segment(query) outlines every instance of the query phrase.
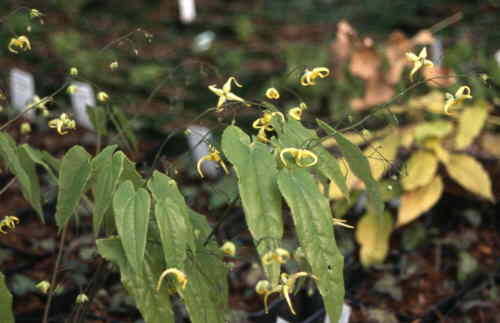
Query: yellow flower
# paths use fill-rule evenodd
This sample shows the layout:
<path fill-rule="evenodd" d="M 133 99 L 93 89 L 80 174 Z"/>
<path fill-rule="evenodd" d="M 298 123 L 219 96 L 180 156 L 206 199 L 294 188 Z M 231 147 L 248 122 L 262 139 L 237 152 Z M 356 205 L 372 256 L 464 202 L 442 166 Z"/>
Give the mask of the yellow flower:
<path fill-rule="evenodd" d="M 284 123 L 285 119 L 284 115 L 280 112 L 271 112 L 265 111 L 262 117 L 257 119 L 252 123 L 252 127 L 259 130 L 257 137 L 257 140 L 266 143 L 271 141 L 267 138 L 266 131 L 273 131 L 273 128 L 271 124 L 272 118 L 275 116 L 279 116 Z"/>
<path fill-rule="evenodd" d="M 6 234 L 8 232 L 4 231 L 4 227 L 8 228 L 6 229 L 14 230 L 16 225 L 17 224 L 21 221 L 15 216 L 6 216 L 0 223 L 0 233 Z"/>
<path fill-rule="evenodd" d="M 332 217 L 333 225 L 341 226 L 352 229 L 355 227 L 347 224 L 347 220 L 343 219 L 333 218 Z"/>
<path fill-rule="evenodd" d="M 234 243 L 230 241 L 226 241 L 221 248 L 221 249 L 224 254 L 229 256 L 234 257 L 236 253 L 236 247 Z"/>
<path fill-rule="evenodd" d="M 74 120 L 70 119 L 66 113 L 62 113 L 59 118 L 51 120 L 48 123 L 49 128 L 56 128 L 58 133 L 61 135 L 65 135 L 69 132 L 65 130 L 74 129 L 76 129 L 76 123 Z"/>
<path fill-rule="evenodd" d="M 72 76 L 77 76 L 78 74 L 79 73 L 77 68 L 75 67 L 71 67 L 69 73 Z"/>
<path fill-rule="evenodd" d="M 40 290 L 43 294 L 46 294 L 50 288 L 51 284 L 47 281 L 45 280 L 36 284 L 35 287 Z"/>
<path fill-rule="evenodd" d="M 450 114 L 449 112 L 449 108 L 457 104 L 458 104 L 467 99 L 472 99 L 471 90 L 468 86 L 462 86 L 456 91 L 455 95 L 450 94 L 452 93 L 447 93 L 445 94 L 446 98 L 445 106 L 444 107 L 444 111 L 446 114 Z"/>
<path fill-rule="evenodd" d="M 105 92 L 101 91 L 97 93 L 97 99 L 101 102 L 105 102 L 109 99 L 109 95 Z"/>
<path fill-rule="evenodd" d="M 300 103 L 299 107 L 295 107 L 289 110 L 288 115 L 292 118 L 296 120 L 300 121 L 302 116 L 303 111 L 307 109 L 307 106 L 304 102 Z"/>
<path fill-rule="evenodd" d="M 30 12 L 30 18 L 40 18 L 45 15 L 38 10 L 36 9 L 31 9 Z"/>
<path fill-rule="evenodd" d="M 216 86 L 211 84 L 208 88 L 215 94 L 220 97 L 219 98 L 216 108 L 217 112 L 221 112 L 223 110 L 222 105 L 227 101 L 232 101 L 245 102 L 245 100 L 231 92 L 231 84 L 234 80 L 235 85 L 239 87 L 243 87 L 237 81 L 235 77 L 229 77 L 225 84 L 223 85 L 222 89 L 216 88 Z"/>
<path fill-rule="evenodd" d="M 433 62 L 427 59 L 427 51 L 425 46 L 421 51 L 418 56 L 413 53 L 410 52 L 406 53 L 407 58 L 414 64 L 413 68 L 410 73 L 410 80 L 413 81 L 413 75 L 421 68 L 425 66 L 433 67 Z"/>
<path fill-rule="evenodd" d="M 274 293 L 281 293 L 286 300 L 289 307 L 293 315 L 297 315 L 293 307 L 290 297 L 290 293 L 292 293 L 295 287 L 295 283 L 298 278 L 302 277 L 306 277 L 308 276 L 318 281 L 318 278 L 311 274 L 304 272 L 298 272 L 289 276 L 288 274 L 284 273 L 281 274 L 281 283 L 276 286 L 272 290 L 265 292 L 264 302 L 265 308 L 265 312 L 268 313 L 268 309 L 267 300 L 270 295 Z"/>
<path fill-rule="evenodd" d="M 266 280 L 260 280 L 256 285 L 255 289 L 257 294 L 262 295 L 264 295 L 270 291 L 269 286 L 270 288 L 270 283 Z"/>
<path fill-rule="evenodd" d="M 21 134 L 27 134 L 31 133 L 32 129 L 30 123 L 28 122 L 23 122 L 20 127 L 20 130 Z"/>
<path fill-rule="evenodd" d="M 78 89 L 76 85 L 71 85 L 69 86 L 68 86 L 66 91 L 68 94 L 72 94 L 76 93 L 77 89 Z"/>
<path fill-rule="evenodd" d="M 79 304 L 81 304 L 89 301 L 89 299 L 87 295 L 83 293 L 80 293 L 77 297 L 76 299 L 76 303 Z"/>
<path fill-rule="evenodd" d="M 12 38 L 9 43 L 8 48 L 9 51 L 15 54 L 19 53 L 18 52 L 15 48 L 25 51 L 31 50 L 31 45 L 29 39 L 25 36 L 24 35 L 16 38 Z"/>
<path fill-rule="evenodd" d="M 275 249 L 277 250 L 267 252 L 267 253 L 262 256 L 261 261 L 264 265 L 268 265 L 272 263 L 274 261 L 278 262 L 280 264 L 284 264 L 290 259 L 290 255 L 288 251 L 286 249 L 280 248 Z"/>
<path fill-rule="evenodd" d="M 284 165 L 287 166 L 287 164 L 285 158 L 284 159 L 285 154 L 289 153 L 294 158 L 295 164 L 299 166 L 304 168 L 314 166 L 318 161 L 318 157 L 312 152 L 308 150 L 303 149 L 291 148 L 286 148 L 282 150 L 280 154 L 280 158 Z M 303 161 L 309 158 L 309 162 L 305 163 Z"/>
<path fill-rule="evenodd" d="M 34 108 L 40 110 L 45 117 L 48 113 L 48 109 L 46 106 L 46 104 L 53 101 L 53 98 L 51 97 L 45 97 L 42 99 L 37 95 L 36 94 L 33 98 L 33 100 L 29 107 L 30 108 Z"/>
<path fill-rule="evenodd" d="M 118 62 L 117 61 L 113 61 L 109 66 L 111 70 L 114 70 L 118 68 L 119 66 Z"/>
<path fill-rule="evenodd" d="M 275 99 L 276 100 L 280 98 L 280 95 L 277 89 L 275 88 L 269 88 L 268 90 L 267 88 L 266 94 L 265 92 L 267 98 L 271 99 Z"/>
<path fill-rule="evenodd" d="M 179 269 L 175 268 L 169 268 L 164 271 L 161 275 L 158 282 L 156 290 L 158 291 L 160 290 L 163 279 L 169 274 L 173 274 L 176 278 L 178 283 L 181 285 L 181 289 L 185 289 L 188 282 L 187 276 L 181 271 Z"/>
<path fill-rule="evenodd" d="M 213 161 L 220 164 L 220 165 L 224 170 L 226 174 L 230 174 L 224 162 L 221 157 L 220 153 L 216 148 L 211 145 L 209 147 L 210 153 L 207 155 L 201 158 L 197 163 L 197 170 L 201 178 L 204 178 L 203 171 L 202 173 L 201 167 L 203 162 L 206 161 Z"/>
<path fill-rule="evenodd" d="M 319 67 L 315 68 L 311 69 L 313 70 L 306 69 L 304 73 L 300 79 L 300 84 L 304 86 L 308 86 L 315 85 L 315 79 L 319 77 L 320 78 L 325 78 L 329 76 L 330 72 L 329 68 L 323 67 Z"/>

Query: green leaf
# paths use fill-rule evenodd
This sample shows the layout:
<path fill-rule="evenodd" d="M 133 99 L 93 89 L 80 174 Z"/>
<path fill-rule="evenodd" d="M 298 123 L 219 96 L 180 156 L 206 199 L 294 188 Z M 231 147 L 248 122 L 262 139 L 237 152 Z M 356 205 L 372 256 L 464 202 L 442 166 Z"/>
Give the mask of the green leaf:
<path fill-rule="evenodd" d="M 250 139 L 242 130 L 235 126 L 228 126 L 222 135 L 222 148 L 225 155 L 235 168 L 238 179 L 238 184 L 247 224 L 261 257 L 268 252 L 274 250 L 278 247 L 283 235 L 282 204 L 281 198 L 277 184 L 276 177 L 278 172 L 275 159 L 267 145 L 257 142 L 250 144 Z M 280 271 L 280 265 L 274 262 L 268 265 L 263 265 L 269 280 L 273 285 L 278 283 Z"/>
<path fill-rule="evenodd" d="M 349 167 L 356 176 L 365 183 L 367 189 L 369 205 L 374 213 L 375 214 L 382 216 L 384 209 L 384 205 L 378 185 L 371 173 L 369 162 L 360 149 L 341 134 L 324 122 L 318 119 L 317 120 L 318 125 L 326 131 L 328 135 L 330 135 L 334 137 L 341 151 L 349 165 Z"/>
<path fill-rule="evenodd" d="M 94 193 L 94 201 L 93 224 L 94 235 L 97 237 L 103 223 L 104 217 L 109 212 L 107 212 L 111 205 L 112 199 L 115 192 L 120 177 L 123 170 L 123 165 L 124 155 L 120 154 L 116 154 L 108 157 L 98 171 L 96 178 L 96 181 Z"/>
<path fill-rule="evenodd" d="M 0 322 L 5 323 L 15 323 L 14 316 L 12 310 L 12 296 L 6 285 L 4 276 L 0 271 Z"/>
<path fill-rule="evenodd" d="M 185 290 L 182 292 L 190 318 L 192 323 L 223 323 L 227 322 L 228 302 L 227 270 L 222 260 L 222 256 L 206 250 L 200 250 L 193 256 L 188 257 L 186 264 L 186 274 L 189 280 Z"/>
<path fill-rule="evenodd" d="M 92 177 L 94 178 L 99 171 L 103 169 L 117 148 L 119 146 L 115 145 L 109 145 L 93 158 L 92 163 Z"/>
<path fill-rule="evenodd" d="M 142 264 L 144 260 L 148 229 L 150 210 L 150 197 L 148 192 L 144 188 L 139 188 L 135 193 L 130 180 L 121 185 L 115 195 L 113 203 L 115 214 L 115 219 L 117 230 L 122 242 L 126 256 L 133 270 L 138 274 L 142 274 Z M 127 202 L 123 204 L 118 204 L 123 201 Z"/>
<path fill-rule="evenodd" d="M 53 179 L 57 180 L 57 177 L 53 170 L 54 166 L 53 168 L 45 159 L 43 154 L 47 152 L 42 152 L 34 148 L 33 148 L 27 144 L 23 144 L 19 146 L 19 149 L 23 150 L 31 159 L 35 163 L 40 165 L 50 174 Z"/>
<path fill-rule="evenodd" d="M 159 172 L 155 171 L 151 179 L 148 183 L 148 188 L 151 191 L 156 202 L 155 209 L 155 213 L 156 221 L 160 235 L 165 260 L 168 266 L 177 268 L 184 272 L 185 261 L 187 256 L 187 249 L 191 249 L 192 253 L 196 251 L 196 247 L 193 229 L 189 214 L 189 209 L 185 202 L 184 198 L 180 192 L 175 181 L 166 175 Z"/>
<path fill-rule="evenodd" d="M 189 281 L 185 291 L 183 292 L 188 311 L 191 317 L 192 322 L 227 322 L 228 281 L 227 278 L 228 271 L 223 261 L 223 256 L 215 239 L 209 240 L 206 244 L 205 242 L 212 230 L 206 219 L 206 217 L 190 209 L 189 214 L 194 230 L 196 238 L 197 252 L 194 257 L 189 254 L 186 263 L 186 271 Z"/>
<path fill-rule="evenodd" d="M 16 177 L 20 184 L 24 198 L 28 201 L 38 214 L 42 222 L 44 222 L 43 213 L 41 203 L 40 188 L 34 164 L 28 154 L 22 149 L 17 148 L 15 142 L 8 134 L 1 132 L 0 135 L 0 155 L 11 171 Z"/>
<path fill-rule="evenodd" d="M 278 185 L 281 192 L 290 208 L 301 247 L 312 269 L 312 273 L 318 277 L 317 285 L 322 296 L 328 314 L 332 322 L 338 322 L 341 313 L 344 296 L 343 267 L 343 257 L 337 247 L 334 235 L 331 211 L 328 199 L 321 193 L 313 177 L 306 169 L 295 167 L 291 169 L 282 169 L 278 175 Z"/>
<path fill-rule="evenodd" d="M 74 213 L 82 196 L 85 192 L 86 185 L 90 177 L 91 171 L 91 156 L 80 146 L 73 146 L 64 156 L 61 165 L 59 175 L 59 187 L 56 210 L 56 222 L 60 230 Z"/>
<path fill-rule="evenodd" d="M 276 130 L 279 136 L 279 141 L 283 148 L 304 148 L 309 149 L 308 146 L 312 147 L 311 150 L 317 155 L 318 159 L 317 169 L 326 177 L 335 182 L 345 196 L 349 199 L 349 190 L 346 183 L 346 179 L 342 173 L 339 163 L 335 157 L 328 152 L 319 142 L 319 138 L 315 131 L 306 128 L 300 123 L 302 122 L 293 119 L 289 119 L 282 127 L 275 127 Z"/>
<path fill-rule="evenodd" d="M 88 105 L 86 107 L 86 111 L 93 126 L 97 133 L 102 136 L 106 136 L 108 134 L 108 130 L 106 126 L 107 120 L 106 112 L 104 108 L 101 106 L 97 106 L 93 107 Z"/>
<path fill-rule="evenodd" d="M 113 116 L 111 119 L 120 134 L 126 138 L 128 143 L 132 145 L 133 149 L 137 150 L 137 139 L 134 133 L 129 124 L 129 120 L 121 110 L 117 107 L 113 106 L 112 109 Z"/>
<path fill-rule="evenodd" d="M 99 239 L 96 241 L 98 252 L 105 258 L 115 264 L 119 267 L 122 282 L 130 294 L 135 300 L 136 304 L 146 323 L 174 323 L 175 319 L 168 291 L 167 284 L 163 284 L 159 293 L 155 289 L 156 283 L 164 268 L 160 249 L 152 245 L 148 245 L 143 264 L 143 269 L 144 275 L 137 275 L 128 263 L 126 256 L 119 238 L 115 237 L 107 239 Z"/>
<path fill-rule="evenodd" d="M 120 181 L 121 182 L 129 180 L 134 184 L 135 188 L 143 187 L 145 183 L 145 181 L 142 177 L 137 170 L 134 162 L 130 161 L 126 155 L 123 152 L 119 151 L 115 154 L 119 154 L 123 155 L 124 159 L 124 168 L 121 176 Z"/>

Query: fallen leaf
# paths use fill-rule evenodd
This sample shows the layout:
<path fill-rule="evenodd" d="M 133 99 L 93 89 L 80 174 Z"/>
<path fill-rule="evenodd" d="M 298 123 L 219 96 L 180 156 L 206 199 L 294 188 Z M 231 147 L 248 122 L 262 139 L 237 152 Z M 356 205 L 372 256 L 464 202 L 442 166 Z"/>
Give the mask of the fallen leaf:
<path fill-rule="evenodd" d="M 490 134 L 492 133 L 487 133 L 483 135 L 482 134 L 480 141 L 481 148 L 486 152 L 495 157 L 500 158 L 500 135 Z"/>
<path fill-rule="evenodd" d="M 407 192 L 400 198 L 400 205 L 398 213 L 398 219 L 396 228 L 411 222 L 417 218 L 423 213 L 427 211 L 435 205 L 441 196 L 443 191 L 443 181 L 439 175 L 434 177 L 434 178 L 430 183 L 415 190 Z"/>
<path fill-rule="evenodd" d="M 473 193 L 494 202 L 494 197 L 493 197 L 491 180 L 488 174 L 477 160 L 465 154 L 452 154 L 450 157 L 449 162 L 445 164 L 448 174 L 463 187 Z"/>
<path fill-rule="evenodd" d="M 383 175 L 391 166 L 395 159 L 400 141 L 400 137 L 399 133 L 396 128 L 392 133 L 381 140 L 377 140 L 372 143 L 366 150 L 365 148 L 364 154 L 367 158 L 369 163 L 372 175 L 375 180 L 379 180 Z"/>
<path fill-rule="evenodd" d="M 438 160 L 436 156 L 432 153 L 423 150 L 419 150 L 412 154 L 412 155 L 408 161 L 401 177 L 401 184 L 403 185 L 404 189 L 410 191 L 422 186 L 426 185 L 431 182 L 435 175 L 437 170 L 438 164 Z"/>

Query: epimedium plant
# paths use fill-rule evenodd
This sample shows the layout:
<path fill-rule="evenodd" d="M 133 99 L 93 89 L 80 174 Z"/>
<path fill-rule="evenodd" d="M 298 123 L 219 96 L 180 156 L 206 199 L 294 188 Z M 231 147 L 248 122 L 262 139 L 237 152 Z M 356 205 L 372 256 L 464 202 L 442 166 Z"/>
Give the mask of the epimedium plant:
<path fill-rule="evenodd" d="M 138 172 L 134 163 L 115 145 L 107 145 L 93 157 L 80 145 L 73 146 L 60 159 L 26 144 L 18 145 L 6 131 L 19 116 L 0 127 L 0 158 L 19 183 L 23 195 L 44 222 L 45 215 L 37 167 L 44 169 L 58 188 L 56 207 L 54 217 L 61 236 L 59 252 L 51 279 L 36 285 L 48 295 L 44 316 L 46 323 L 57 280 L 57 269 L 60 264 L 62 247 L 71 223 L 76 220 L 81 204 L 90 210 L 97 249 L 100 255 L 115 265 L 120 273 L 122 283 L 132 297 L 146 322 L 174 322 L 173 296 L 183 300 L 192 322 L 226 322 L 228 315 L 228 266 L 224 261 L 224 255 L 235 255 L 234 245 L 219 246 L 212 236 L 212 229 L 205 217 L 189 207 L 175 180 L 166 173 L 157 171 L 147 178 Z M 316 131 L 305 127 L 300 120 L 308 105 L 302 103 L 285 114 L 271 102 L 250 102 L 232 92 L 232 85 L 241 86 L 233 76 L 220 88 L 213 84 L 208 88 L 219 97 L 214 113 L 220 112 L 233 101 L 245 108 L 257 107 L 262 109 L 261 116 L 252 125 L 258 130 L 256 135 L 247 134 L 234 121 L 223 130 L 220 149 L 211 146 L 209 154 L 198 161 L 197 170 L 203 178 L 202 165 L 205 161 L 215 161 L 231 177 L 231 164 L 238 181 L 239 194 L 247 223 L 266 277 L 256 285 L 257 293 L 262 294 L 266 310 L 269 296 L 276 292 L 285 298 L 292 313 L 296 314 L 291 298 L 299 279 L 310 278 L 316 285 L 324 301 L 326 311 L 333 321 L 339 320 L 344 297 L 343 258 L 335 242 L 334 225 L 349 227 L 343 220 L 333 218 L 329 200 L 319 184 L 324 179 L 335 182 L 347 197 L 349 191 L 337 158 L 322 146 L 322 139 L 332 136 L 336 139 L 349 166 L 368 188 L 371 211 L 382 216 L 384 206 L 367 160 L 358 147 L 325 122 L 317 120 L 318 127 L 327 135 L 321 138 Z M 108 105 L 88 108 L 89 117 L 99 137 L 108 135 L 107 122 L 111 121 L 129 144 L 134 144 L 134 136 L 126 126 L 126 119 L 116 108 Z M 299 248 L 293 258 L 303 266 L 296 272 L 285 272 L 283 264 L 291 260 L 290 253 L 282 247 L 283 230 L 283 213 L 289 211 L 294 222 Z M 49 115 L 46 105 L 65 88 L 68 93 L 76 92 L 75 84 L 65 84 L 52 95 L 35 99 L 21 114 L 37 109 L 45 116 Z M 64 136 L 78 126 L 68 113 L 62 113 L 59 117 L 48 121 L 48 126 Z M 0 288 L 2 322 L 13 322 L 10 294 L 1 275 Z M 325 66 L 305 71 L 300 80 L 302 86 L 313 86 L 318 78 L 329 77 L 330 71 Z M 7 47 L 12 54 L 31 51 L 32 47 L 28 36 L 13 36 Z M 23 219 L 8 215 L 0 223 L 0 231 L 5 234 Z M 101 104 L 109 104 L 110 96 L 103 90 L 96 95 Z M 269 100 L 280 98 L 278 90 L 272 87 L 265 93 Z M 44 15 L 34 8 L 28 12 L 32 19 L 41 19 Z M 74 66 L 68 73 L 73 78 L 78 77 L 78 69 Z M 88 301 L 87 295 L 77 297 L 77 302 Z M 119 68 L 115 60 L 109 69 Z M 25 124 L 21 129 L 30 131 Z"/>

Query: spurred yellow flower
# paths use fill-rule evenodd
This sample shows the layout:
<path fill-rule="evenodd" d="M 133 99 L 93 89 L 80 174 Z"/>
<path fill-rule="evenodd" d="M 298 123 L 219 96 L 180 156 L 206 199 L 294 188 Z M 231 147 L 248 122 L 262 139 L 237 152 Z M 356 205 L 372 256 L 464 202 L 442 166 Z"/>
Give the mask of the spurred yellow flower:
<path fill-rule="evenodd" d="M 14 230 L 17 223 L 18 224 L 20 222 L 19 218 L 18 218 L 15 216 L 5 216 L 3 220 L 1 221 L 0 222 L 0 233 L 6 234 L 8 232 L 4 231 L 4 227 L 8 228 L 6 229 Z"/>
<path fill-rule="evenodd" d="M 449 109 L 453 106 L 460 103 L 465 100 L 468 99 L 472 99 L 471 91 L 470 87 L 466 86 L 462 86 L 456 91 L 455 95 L 448 93 L 445 94 L 446 100 L 444 108 L 444 112 L 447 114 L 450 114 Z"/>
<path fill-rule="evenodd" d="M 223 104 L 227 101 L 232 101 L 245 102 L 244 99 L 231 92 L 232 81 L 237 87 L 243 87 L 237 81 L 235 77 L 229 77 L 225 84 L 223 85 L 222 89 L 217 88 L 215 84 L 208 87 L 211 91 L 219 97 L 219 99 L 216 108 L 217 113 L 223 111 Z"/>
<path fill-rule="evenodd" d="M 270 88 L 266 90 L 266 94 L 265 92 L 267 98 L 276 100 L 280 98 L 280 95 L 277 89 L 275 88 Z"/>
<path fill-rule="evenodd" d="M 167 275 L 171 274 L 175 276 L 177 281 L 181 286 L 181 289 L 185 289 L 188 282 L 187 276 L 181 271 L 179 269 L 175 268 L 169 268 L 164 271 L 161 275 L 157 284 L 157 291 L 159 291 L 163 280 Z"/>
<path fill-rule="evenodd" d="M 102 91 L 100 91 L 99 93 L 98 91 L 97 98 L 100 102 L 104 102 L 108 101 L 109 97 L 109 96 L 106 92 Z"/>
<path fill-rule="evenodd" d="M 289 307 L 293 315 L 297 315 L 293 307 L 290 297 L 290 293 L 293 293 L 295 286 L 296 280 L 301 277 L 312 277 L 315 281 L 319 279 L 315 276 L 306 272 L 298 272 L 296 273 L 289 276 L 288 274 L 284 273 L 281 274 L 281 283 L 279 284 L 271 290 L 263 291 L 265 296 L 264 298 L 265 312 L 268 313 L 268 309 L 267 300 L 270 295 L 276 293 L 281 293 L 286 300 Z"/>
<path fill-rule="evenodd" d="M 284 264 L 290 259 L 290 255 L 288 251 L 282 248 L 278 248 L 273 251 L 268 252 L 262 256 L 261 261 L 264 265 L 267 265 L 275 261 L 280 264 Z"/>
<path fill-rule="evenodd" d="M 411 61 L 414 65 L 410 73 L 410 80 L 413 81 L 413 77 L 416 72 L 423 67 L 427 66 L 429 67 L 433 67 L 433 62 L 427 59 L 427 51 L 425 46 L 420 52 L 418 56 L 413 53 L 410 52 L 406 53 L 407 58 Z"/>
<path fill-rule="evenodd" d="M 197 163 L 197 171 L 201 178 L 204 178 L 203 171 L 202 173 L 201 167 L 203 162 L 206 161 L 213 161 L 219 164 L 224 170 L 226 174 L 230 174 L 224 162 L 221 157 L 220 153 L 216 148 L 211 145 L 209 145 L 209 150 L 210 150 L 209 154 L 201 158 Z"/>
<path fill-rule="evenodd" d="M 76 124 L 75 120 L 70 119 L 68 115 L 66 113 L 62 113 L 59 118 L 51 120 L 48 123 L 49 128 L 56 128 L 58 133 L 61 135 L 64 135 L 68 133 L 67 129 L 68 130 L 72 129 L 76 129 Z"/>
<path fill-rule="evenodd" d="M 47 293 L 50 288 L 51 284 L 46 280 L 45 280 L 36 284 L 35 287 L 40 290 L 43 294 L 47 294 Z"/>
<path fill-rule="evenodd" d="M 78 70 L 76 67 L 71 67 L 69 73 L 72 76 L 78 76 L 79 71 Z"/>
<path fill-rule="evenodd" d="M 31 9 L 30 12 L 30 18 L 40 18 L 45 15 L 38 10 L 36 9 Z"/>
<path fill-rule="evenodd" d="M 290 154 L 294 158 L 295 164 L 301 167 L 305 168 L 313 166 L 318 163 L 318 157 L 312 152 L 308 150 L 303 149 L 291 148 L 284 148 L 280 153 L 280 158 L 284 165 L 287 166 L 287 163 L 285 159 L 285 154 Z M 307 163 L 306 160 L 310 160 Z"/>
<path fill-rule="evenodd" d="M 275 116 L 279 116 L 284 123 L 285 119 L 284 115 L 280 112 L 273 112 L 265 111 L 262 117 L 257 119 L 252 123 L 252 127 L 256 129 L 259 129 L 257 137 L 257 140 L 266 143 L 271 141 L 267 138 L 267 136 L 266 132 L 269 132 L 274 130 L 271 124 L 272 118 Z"/>
<path fill-rule="evenodd" d="M 19 52 L 14 48 L 18 48 L 19 50 L 26 51 L 31 50 L 31 45 L 29 39 L 25 36 L 23 35 L 16 38 L 12 38 L 9 43 L 8 48 L 9 51 L 15 54 Z"/>
<path fill-rule="evenodd" d="M 234 257 L 236 253 L 236 247 L 234 243 L 230 241 L 226 241 L 221 248 L 221 249 L 224 254 L 229 256 Z"/>
<path fill-rule="evenodd" d="M 315 79 L 319 77 L 320 78 L 325 78 L 329 76 L 330 72 L 329 68 L 323 67 L 316 67 L 311 70 L 307 69 L 305 71 L 303 75 L 301 76 L 300 80 L 300 84 L 304 86 L 308 86 L 315 85 Z"/>
<path fill-rule="evenodd" d="M 300 121 L 302 116 L 303 111 L 307 109 L 307 106 L 304 102 L 300 103 L 299 107 L 295 107 L 289 110 L 288 115 L 292 118 Z"/>

